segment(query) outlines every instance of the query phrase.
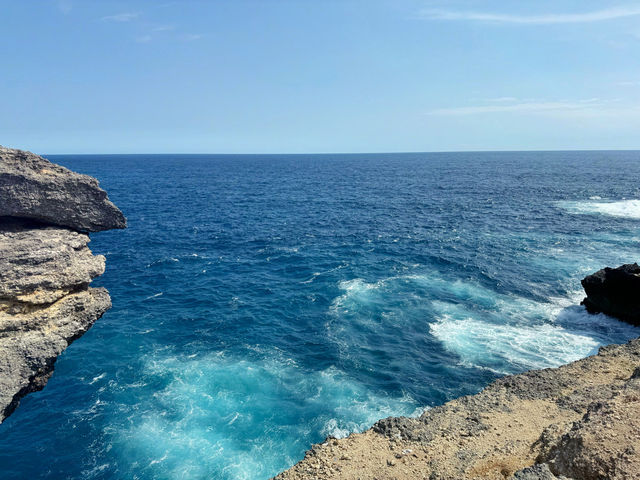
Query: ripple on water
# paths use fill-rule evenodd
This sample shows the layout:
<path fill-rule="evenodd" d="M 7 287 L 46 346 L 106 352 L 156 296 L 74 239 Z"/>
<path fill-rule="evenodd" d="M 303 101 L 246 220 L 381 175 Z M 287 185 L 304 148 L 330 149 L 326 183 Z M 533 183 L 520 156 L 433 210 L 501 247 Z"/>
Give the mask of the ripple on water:
<path fill-rule="evenodd" d="M 638 260 L 639 203 L 639 199 L 640 153 L 634 152 L 485 153 L 321 156 L 61 156 L 52 159 L 76 171 L 94 175 L 129 219 L 129 229 L 92 235 L 91 250 L 108 255 L 107 270 L 95 283 L 110 290 L 114 307 L 62 355 L 45 390 L 26 397 L 14 415 L 0 426 L 0 472 L 3 479 L 188 479 L 192 478 L 265 479 L 301 458 L 311 443 L 366 428 L 384 416 L 417 413 L 416 407 L 438 404 L 451 398 L 476 392 L 502 373 L 558 364 L 591 353 L 598 345 L 638 336 L 638 331 L 603 316 L 587 316 L 578 304 L 579 279 L 591 269 Z"/>

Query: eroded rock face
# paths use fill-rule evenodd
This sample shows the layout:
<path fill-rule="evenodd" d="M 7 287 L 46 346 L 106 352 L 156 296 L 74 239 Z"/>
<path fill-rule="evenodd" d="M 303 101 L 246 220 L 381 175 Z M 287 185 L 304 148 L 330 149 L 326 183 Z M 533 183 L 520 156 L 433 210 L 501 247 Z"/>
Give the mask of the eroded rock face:
<path fill-rule="evenodd" d="M 623 265 L 617 268 L 605 268 L 583 279 L 582 284 L 587 296 L 582 303 L 590 313 L 604 313 L 640 327 L 640 266 L 635 263 Z"/>
<path fill-rule="evenodd" d="M 71 342 L 78 338 L 112 306 L 107 290 L 100 288 L 88 288 L 91 280 L 105 271 L 105 257 L 93 255 L 88 247 L 89 237 L 85 232 L 125 227 L 125 217 L 107 198 L 95 179 L 74 173 L 31 153 L 0 147 L 0 423 L 16 409 L 21 398 L 31 392 L 42 389 L 51 375 L 57 358 Z"/>
<path fill-rule="evenodd" d="M 640 469 L 640 378 L 631 378 L 619 394 L 603 402 L 593 402 L 582 419 L 574 423 L 571 429 L 559 439 L 558 443 L 543 460 L 549 463 L 550 468 L 553 472 L 574 478 L 586 480 L 639 478 Z"/>
<path fill-rule="evenodd" d="M 0 312 L 3 308 L 2 302 L 33 304 L 43 304 L 52 303 L 73 291 L 88 285 L 93 278 L 102 274 L 105 267 L 105 258 L 101 256 L 93 256 L 87 245 L 89 239 L 88 235 L 64 228 L 49 226 L 39 226 L 27 220 L 7 218 L 0 220 Z"/>
<path fill-rule="evenodd" d="M 0 216 L 7 216 L 31 219 L 45 223 L 63 226 L 79 231 L 92 232 L 126 227 L 126 219 L 120 210 L 108 199 L 105 191 L 100 188 L 96 179 L 73 172 L 30 152 L 0 147 Z"/>
<path fill-rule="evenodd" d="M 87 331 L 91 325 L 111 307 L 111 302 L 107 291 L 102 288 L 97 289 L 92 288 L 67 295 L 53 304 L 12 315 L 0 311 L 0 422 L 15 410 L 21 398 L 27 394 L 42 389 L 53 372 L 54 364 L 57 358 L 69 344 Z"/>
<path fill-rule="evenodd" d="M 329 438 L 324 443 L 313 446 L 299 463 L 277 476 L 277 480 L 366 479 L 408 480 L 413 479 L 446 480 L 459 479 L 534 480 L 640 479 L 640 338 L 623 345 L 614 345 L 601 348 L 598 354 L 558 368 L 533 371 L 498 379 L 476 395 L 462 397 L 426 411 L 419 418 L 391 418 L 379 421 L 372 429 L 339 440 Z"/>

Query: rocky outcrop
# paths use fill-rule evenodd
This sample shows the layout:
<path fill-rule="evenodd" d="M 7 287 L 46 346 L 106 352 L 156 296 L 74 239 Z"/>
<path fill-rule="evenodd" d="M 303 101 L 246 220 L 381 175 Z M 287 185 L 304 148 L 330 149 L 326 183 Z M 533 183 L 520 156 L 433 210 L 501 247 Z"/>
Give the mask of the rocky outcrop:
<path fill-rule="evenodd" d="M 640 370 L 640 338 L 626 344 L 603 347 L 598 354 L 558 368 L 533 371 L 498 379 L 477 395 L 463 397 L 426 411 L 418 418 L 390 418 L 379 421 L 372 429 L 339 440 L 330 438 L 308 451 L 302 461 L 276 477 L 280 480 L 323 479 L 500 479 L 536 480 L 573 479 L 623 479 L 640 478 Z"/>
<path fill-rule="evenodd" d="M 105 257 L 93 255 L 88 247 L 89 237 L 85 232 L 125 227 L 124 216 L 109 200 L 94 178 L 74 173 L 31 153 L 0 147 L 0 265 L 0 422 L 15 410 L 21 398 L 31 392 L 42 389 L 51 375 L 57 358 L 71 342 L 80 337 L 112 304 L 106 289 L 89 287 L 91 280 L 105 271 Z"/>
<path fill-rule="evenodd" d="M 40 225 L 20 219 L 6 218 L 0 222 L 0 299 L 7 299 L 26 304 L 43 304 L 52 303 L 71 292 L 88 285 L 92 279 L 104 272 L 105 260 L 104 256 L 93 256 L 87 245 L 89 241 L 88 235 L 64 228 Z"/>
<path fill-rule="evenodd" d="M 78 231 L 93 232 L 126 227 L 126 219 L 120 210 L 108 200 L 106 192 L 100 188 L 97 180 L 86 175 L 78 174 L 32 153 L 0 146 L 0 216 L 7 216 L 31 219 L 45 223 L 67 227 Z"/>
<path fill-rule="evenodd" d="M 554 442 L 546 455 L 541 455 L 539 460 L 547 463 L 553 471 L 578 479 L 591 480 L 616 478 L 621 479 L 640 478 L 640 417 L 637 412 L 640 405 L 640 367 L 632 377 L 617 394 L 606 400 L 594 402 L 587 407 L 587 412 L 579 421 L 574 423 L 567 433 Z"/>
<path fill-rule="evenodd" d="M 590 313 L 604 313 L 640 327 L 640 266 L 635 263 L 623 265 L 617 268 L 606 268 L 586 277 L 581 282 L 587 296 L 582 303 Z"/>

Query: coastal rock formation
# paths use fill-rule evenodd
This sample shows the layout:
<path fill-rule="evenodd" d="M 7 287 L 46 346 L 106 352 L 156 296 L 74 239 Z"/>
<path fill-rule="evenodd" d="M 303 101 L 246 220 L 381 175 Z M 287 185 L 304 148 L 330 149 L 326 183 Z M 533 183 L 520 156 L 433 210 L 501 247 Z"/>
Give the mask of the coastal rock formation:
<path fill-rule="evenodd" d="M 57 358 L 71 342 L 80 337 L 112 305 L 106 289 L 89 287 L 91 280 L 105 271 L 105 257 L 92 255 L 88 247 L 89 237 L 85 232 L 125 227 L 125 217 L 109 200 L 95 179 L 69 171 L 31 153 L 0 147 L 0 265 L 0 422 L 14 411 L 22 397 L 31 392 L 42 389 L 51 375 Z"/>
<path fill-rule="evenodd" d="M 640 478 L 640 372 L 640 338 L 623 345 L 614 345 L 601 348 L 598 354 L 555 369 L 536 370 L 499 379 L 476 395 L 463 397 L 426 411 L 418 418 L 389 418 L 380 421 L 369 430 L 340 440 L 331 438 L 311 448 L 301 462 L 274 478 L 282 480 L 323 479 L 501 479 L 535 480 L 572 479 L 623 479 Z"/>
<path fill-rule="evenodd" d="M 5 218 L 0 224 L 0 299 L 7 299 L 26 304 L 43 304 L 52 303 L 72 291 L 88 286 L 92 279 L 104 273 L 105 261 L 104 256 L 93 256 L 87 245 L 89 241 L 88 235 L 59 227 L 40 225 L 28 220 Z"/>
<path fill-rule="evenodd" d="M 582 284 L 587 296 L 582 303 L 590 313 L 604 313 L 640 327 L 640 266 L 635 263 L 623 265 L 617 268 L 605 268 L 583 279 Z"/>
<path fill-rule="evenodd" d="M 0 216 L 7 216 L 31 219 L 50 224 L 64 226 L 78 231 L 93 232 L 126 227 L 126 219 L 120 210 L 108 200 L 106 192 L 100 188 L 96 179 L 73 172 L 32 153 L 0 146 Z"/>

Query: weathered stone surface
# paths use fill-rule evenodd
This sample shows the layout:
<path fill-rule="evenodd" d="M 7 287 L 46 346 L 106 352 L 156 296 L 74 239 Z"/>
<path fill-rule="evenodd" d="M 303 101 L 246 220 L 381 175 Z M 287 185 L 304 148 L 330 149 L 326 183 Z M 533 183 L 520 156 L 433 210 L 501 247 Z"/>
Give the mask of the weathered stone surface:
<path fill-rule="evenodd" d="M 52 373 L 57 356 L 73 341 L 81 336 L 111 305 L 110 298 L 106 290 L 102 288 L 96 289 L 92 288 L 67 295 L 51 305 L 44 307 L 34 307 L 32 311 L 13 315 L 0 311 L 0 422 L 15 410 L 21 398 L 30 392 L 41 390 Z"/>
<path fill-rule="evenodd" d="M 40 226 L 29 221 L 7 218 L 0 218 L 0 312 L 3 308 L 2 302 L 18 303 L 41 304 L 52 303 L 71 292 L 88 285 L 94 277 L 101 275 L 104 271 L 105 261 L 104 256 L 93 256 L 86 244 L 90 241 L 88 236 L 69 229 L 50 226 Z"/>
<path fill-rule="evenodd" d="M 640 479 L 640 390 L 640 338 L 623 345 L 614 345 L 601 348 L 598 354 L 558 368 L 532 371 L 499 379 L 476 395 L 462 397 L 426 411 L 418 418 L 391 418 L 379 421 L 372 429 L 339 440 L 331 439 L 312 447 L 298 464 L 277 476 L 277 480 L 336 479 L 419 479 L 440 480 L 463 479 L 527 480 L 582 479 Z"/>
<path fill-rule="evenodd" d="M 587 296 L 582 303 L 590 313 L 604 313 L 640 327 L 640 266 L 635 262 L 634 264 L 626 264 L 616 268 L 605 268 L 583 279 L 582 284 Z"/>
<path fill-rule="evenodd" d="M 553 472 L 584 480 L 640 478 L 640 379 L 632 377 L 621 391 L 606 401 L 592 403 L 581 420 L 574 423 L 572 428 L 565 434 L 542 460 L 547 461 Z"/>
<path fill-rule="evenodd" d="M 30 152 L 0 147 L 0 216 L 8 216 L 32 219 L 46 223 L 68 227 L 80 231 L 92 232 L 116 228 L 126 228 L 126 221 L 124 215 L 115 205 L 108 200 L 106 192 L 100 188 L 97 180 L 91 177 L 75 173 Z"/>
<path fill-rule="evenodd" d="M 95 179 L 72 172 L 31 153 L 0 147 L 0 422 L 15 410 L 21 398 L 31 392 L 42 389 L 51 375 L 56 358 L 73 341 L 81 336 L 112 305 L 107 290 L 88 288 L 91 280 L 105 271 L 105 257 L 93 256 L 87 245 L 90 238 L 84 232 L 126 227 L 124 216 L 107 198 Z"/>
<path fill-rule="evenodd" d="M 510 480 L 569 480 L 563 476 L 559 477 L 555 476 L 550 470 L 546 464 L 538 464 L 531 467 L 528 467 L 517 472 L 513 476 Z"/>

